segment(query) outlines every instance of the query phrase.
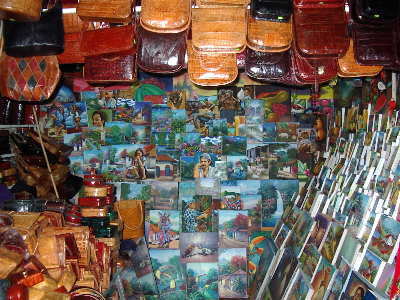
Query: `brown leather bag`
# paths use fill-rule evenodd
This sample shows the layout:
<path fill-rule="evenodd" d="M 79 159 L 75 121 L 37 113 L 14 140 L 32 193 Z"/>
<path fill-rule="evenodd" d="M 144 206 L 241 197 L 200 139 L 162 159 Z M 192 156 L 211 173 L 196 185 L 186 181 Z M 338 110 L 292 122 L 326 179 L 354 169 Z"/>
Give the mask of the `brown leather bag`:
<path fill-rule="evenodd" d="M 129 50 L 133 48 L 135 44 L 134 26 L 130 24 L 131 25 L 126 25 L 107 28 L 104 28 L 93 30 L 83 32 L 80 50 L 81 50 L 83 56 L 92 56 L 123 51 Z"/>
<path fill-rule="evenodd" d="M 351 77 L 372 76 L 376 76 L 383 68 L 383 66 L 364 66 L 359 64 L 355 59 L 354 55 L 353 40 L 350 40 L 350 45 L 348 50 L 344 56 L 338 59 L 338 65 L 339 69 L 337 74 L 342 77 Z"/>
<path fill-rule="evenodd" d="M 140 23 L 147 30 L 160 33 L 177 33 L 185 30 L 190 26 L 191 6 L 191 1 L 185 0 L 141 0 L 141 6 Z"/>
<path fill-rule="evenodd" d="M 188 69 L 189 79 L 195 84 L 203 86 L 215 86 L 228 84 L 235 80 L 238 74 L 236 55 L 233 53 L 221 53 L 199 52 L 194 50 L 190 41 L 188 41 Z"/>
<path fill-rule="evenodd" d="M 258 52 L 251 49 L 247 48 L 246 55 L 246 72 L 249 76 L 258 80 L 276 80 L 285 76 L 290 69 L 290 61 L 289 59 L 290 51 L 271 53 Z"/>
<path fill-rule="evenodd" d="M 195 0 L 196 5 L 199 7 L 212 7 L 231 6 L 246 6 L 251 2 L 248 0 Z"/>
<path fill-rule="evenodd" d="M 339 7 L 335 8 L 295 8 L 293 16 L 294 18 L 294 27 L 296 46 L 302 56 L 331 56 L 335 57 L 344 55 L 347 50 L 349 42 L 347 35 L 347 23 L 346 23 L 344 7 Z"/>
<path fill-rule="evenodd" d="M 246 42 L 246 9 L 243 7 L 225 7 L 223 8 L 195 8 L 192 12 L 192 44 L 194 49 L 198 51 L 202 51 L 228 53 L 239 53 L 245 48 Z"/>
<path fill-rule="evenodd" d="M 103 22 L 118 23 L 128 23 L 132 21 L 132 15 L 133 9 L 135 2 L 134 0 L 80 0 L 77 9 L 77 13 L 79 17 L 83 20 L 88 21 Z"/>
<path fill-rule="evenodd" d="M 77 32 L 73 33 L 68 33 L 64 35 L 64 51 L 62 54 L 58 55 L 57 56 L 59 63 L 61 64 L 84 63 L 85 58 L 82 55 L 80 47 L 81 47 L 82 33 L 80 32 Z"/>
<path fill-rule="evenodd" d="M 58 61 L 56 56 L 37 56 L 21 58 L 11 57 L 4 54 L 3 55 L 0 60 L 0 70 L 1 74 L 0 81 L 0 89 L 1 95 L 19 101 L 43 101 L 49 98 L 54 92 L 61 77 Z"/>
<path fill-rule="evenodd" d="M 137 78 L 136 55 L 136 49 L 131 49 L 126 51 L 87 57 L 85 58 L 84 75 L 84 79 L 89 82 L 134 82 Z"/>
<path fill-rule="evenodd" d="M 143 237 L 144 235 L 144 214 L 145 206 L 144 201 L 140 200 L 120 200 L 114 204 L 115 207 L 118 213 L 119 218 L 123 221 L 124 226 L 123 233 L 123 239 L 129 239 Z"/>
<path fill-rule="evenodd" d="M 8 19 L 20 21 L 37 21 L 40 19 L 42 7 L 42 0 L 2 0 L 0 3 L 0 19 Z"/>
<path fill-rule="evenodd" d="M 275 22 L 263 20 L 258 20 L 254 18 L 249 15 L 247 25 L 247 46 L 252 49 L 256 51 L 267 52 L 280 52 L 288 50 L 290 48 L 292 41 L 292 25 L 291 18 L 288 23 L 282 22 Z"/>
<path fill-rule="evenodd" d="M 185 68 L 186 41 L 187 31 L 176 33 L 168 33 L 160 34 L 149 31 L 138 25 L 137 30 L 138 47 L 137 62 L 138 66 L 143 70 L 147 72 L 151 72 L 167 74 L 178 72 Z"/>

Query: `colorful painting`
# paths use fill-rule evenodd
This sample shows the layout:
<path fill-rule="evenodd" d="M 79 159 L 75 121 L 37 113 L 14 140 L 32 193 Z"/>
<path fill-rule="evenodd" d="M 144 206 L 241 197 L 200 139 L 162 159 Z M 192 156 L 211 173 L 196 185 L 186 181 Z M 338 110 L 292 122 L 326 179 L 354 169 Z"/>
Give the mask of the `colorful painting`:
<path fill-rule="evenodd" d="M 383 260 L 388 261 L 392 255 L 392 252 L 397 242 L 400 232 L 400 226 L 398 222 L 392 218 L 384 215 L 383 214 L 378 222 L 371 239 L 368 249 L 377 255 Z"/>
<path fill-rule="evenodd" d="M 291 285 L 285 297 L 286 300 L 305 300 L 310 289 L 310 284 L 304 276 L 301 271 L 298 271 L 295 276 L 294 282 Z"/>
<path fill-rule="evenodd" d="M 297 179 L 297 152 L 297 143 L 276 143 L 269 145 L 269 153 L 268 157 L 269 163 L 269 179 Z"/>
<path fill-rule="evenodd" d="M 369 290 L 369 286 L 353 271 L 351 274 L 346 286 L 345 290 L 341 296 L 340 300 L 357 299 L 363 299 L 374 300 L 378 299 L 378 298 L 372 295 Z M 369 296 L 367 299 L 367 295 Z"/>
<path fill-rule="evenodd" d="M 347 280 L 349 273 L 350 275 L 351 268 L 347 262 L 343 259 L 341 259 L 336 272 L 334 276 L 330 290 L 328 294 L 327 300 L 334 300 L 339 299 L 341 293 Z"/>
<path fill-rule="evenodd" d="M 328 227 L 330 223 L 330 222 L 327 217 L 321 214 L 317 214 L 315 218 L 315 224 L 307 241 L 307 244 L 313 244 L 318 248 L 319 248 L 323 240 L 326 235 Z"/>
<path fill-rule="evenodd" d="M 366 279 L 370 282 L 373 283 L 376 277 L 381 264 L 382 264 L 382 260 L 374 254 L 368 250 L 367 250 L 359 268 L 358 272 Z"/>
<path fill-rule="evenodd" d="M 247 156 L 227 156 L 226 159 L 227 160 L 226 164 L 227 168 L 226 167 L 228 181 L 229 180 L 243 180 L 247 179 L 248 169 L 248 164 L 249 164 Z"/>
<path fill-rule="evenodd" d="M 274 122 L 268 122 L 263 124 L 263 142 L 276 142 L 277 138 L 277 134 L 276 123 Z"/>
<path fill-rule="evenodd" d="M 335 254 L 338 249 L 339 244 L 341 239 L 342 239 L 344 230 L 343 226 L 340 225 L 334 222 L 332 222 L 327 234 L 327 236 L 322 246 L 321 250 L 321 254 L 330 262 L 332 262 L 334 258 Z"/>
<path fill-rule="evenodd" d="M 323 300 L 324 296 L 327 291 L 328 285 L 335 271 L 336 270 L 334 266 L 329 263 L 326 259 L 322 257 L 318 266 L 314 277 L 311 283 L 311 288 L 312 286 L 313 292 L 311 298 L 313 300 Z"/>
<path fill-rule="evenodd" d="M 150 248 L 179 248 L 179 241 L 181 229 L 181 216 L 180 211 L 174 210 L 149 210 L 149 223 L 148 227 L 149 229 L 147 232 L 146 239 Z"/>
<path fill-rule="evenodd" d="M 183 264 L 181 264 L 180 259 L 180 249 L 149 249 L 149 252 L 156 281 L 159 292 L 163 294 L 171 292 L 181 292 L 181 293 L 186 291 L 186 271 Z"/>
<path fill-rule="evenodd" d="M 225 155 L 237 156 L 246 155 L 247 145 L 247 138 L 243 136 L 223 136 L 222 139 L 222 154 Z"/>
<path fill-rule="evenodd" d="M 259 99 L 264 101 L 265 117 L 265 122 L 275 122 L 290 121 L 291 117 L 291 108 L 290 89 L 280 87 L 271 85 L 265 85 L 261 86 L 255 86 L 255 98 Z"/>
<path fill-rule="evenodd" d="M 75 102 L 73 103 L 66 103 L 62 106 L 64 106 L 64 120 L 66 127 L 68 133 L 76 132 L 80 132 L 82 129 L 82 127 L 87 127 L 88 125 L 88 117 L 87 113 L 86 104 L 85 102 Z"/>
<path fill-rule="evenodd" d="M 315 246 L 315 245 L 310 244 L 306 244 L 299 258 L 299 261 L 301 265 L 300 267 L 309 280 L 312 278 L 316 269 L 321 256 L 318 250 Z"/>
<path fill-rule="evenodd" d="M 212 196 L 208 195 L 193 195 L 193 197 L 189 197 L 182 199 L 182 232 L 212 232 Z"/>
<path fill-rule="evenodd" d="M 262 124 L 264 121 L 264 101 L 262 100 L 257 100 L 251 99 L 253 100 L 245 100 L 245 110 L 246 124 Z"/>
<path fill-rule="evenodd" d="M 248 210 L 220 210 L 218 213 L 218 218 L 219 240 L 219 244 L 220 248 L 243 248 L 247 246 L 248 240 Z"/>
<path fill-rule="evenodd" d="M 178 209 L 178 182 L 166 181 L 158 181 L 156 180 L 151 182 L 151 194 L 153 205 L 153 209 L 167 210 L 170 209 Z"/>
<path fill-rule="evenodd" d="M 182 263 L 193 263 L 218 262 L 218 233 L 214 232 L 199 232 L 197 233 L 181 233 L 180 238 L 181 260 Z"/>
<path fill-rule="evenodd" d="M 218 292 L 220 298 L 229 298 L 236 299 L 247 298 L 247 261 L 246 248 L 235 248 L 227 249 L 219 248 L 219 257 L 218 261 L 219 271 Z"/>
<path fill-rule="evenodd" d="M 237 181 L 223 181 L 221 184 L 221 204 L 220 208 L 223 209 L 234 210 L 238 210 L 243 209 L 243 205 L 240 196 L 240 186 L 237 185 Z"/>
<path fill-rule="evenodd" d="M 240 180 L 236 182 L 240 188 L 240 198 L 243 205 L 243 209 L 248 211 L 249 221 L 249 232 L 259 231 L 261 227 L 262 198 L 261 189 L 261 182 L 263 181 L 257 180 Z"/>
<path fill-rule="evenodd" d="M 248 165 L 248 172 L 247 179 L 269 179 L 269 175 L 268 154 L 269 151 L 268 144 L 262 143 L 257 143 L 253 144 L 247 144 L 247 156 L 249 164 Z"/>
<path fill-rule="evenodd" d="M 277 122 L 276 125 L 276 141 L 279 142 L 297 142 L 297 131 L 299 127 L 299 123 L 291 122 Z"/>
<path fill-rule="evenodd" d="M 201 263 L 187 263 L 186 267 L 187 269 L 187 288 L 188 300 L 194 300 L 198 299 L 211 300 L 218 299 L 218 264 L 211 262 Z"/>

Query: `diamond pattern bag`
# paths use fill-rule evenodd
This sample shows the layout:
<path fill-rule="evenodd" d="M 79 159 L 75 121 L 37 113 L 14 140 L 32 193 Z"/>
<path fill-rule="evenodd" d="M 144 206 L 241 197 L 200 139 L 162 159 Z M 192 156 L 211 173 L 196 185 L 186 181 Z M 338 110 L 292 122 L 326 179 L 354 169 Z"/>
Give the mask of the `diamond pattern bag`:
<path fill-rule="evenodd" d="M 49 98 L 56 88 L 61 76 L 61 74 L 56 56 L 39 56 L 20 58 L 11 57 L 4 54 L 3 55 L 0 60 L 0 70 L 1 74 L 0 79 L 0 89 L 1 95 L 18 101 L 43 101 Z"/>

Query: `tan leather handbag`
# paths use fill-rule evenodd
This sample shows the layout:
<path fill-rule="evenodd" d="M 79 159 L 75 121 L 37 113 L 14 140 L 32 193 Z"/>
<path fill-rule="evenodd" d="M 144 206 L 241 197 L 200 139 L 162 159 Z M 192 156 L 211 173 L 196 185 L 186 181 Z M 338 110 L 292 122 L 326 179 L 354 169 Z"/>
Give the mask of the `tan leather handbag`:
<path fill-rule="evenodd" d="M 11 19 L 19 21 L 37 21 L 40 19 L 42 7 L 42 0 L 2 0 L 0 3 L 0 19 Z"/>
<path fill-rule="evenodd" d="M 144 236 L 144 216 L 145 206 L 143 200 L 120 200 L 114 204 L 116 210 L 117 210 L 119 217 L 123 222 L 124 227 L 123 232 L 123 239 L 129 239 L 136 238 Z"/>
<path fill-rule="evenodd" d="M 85 21 L 105 22 L 118 23 L 124 23 L 132 21 L 132 13 L 135 0 L 80 0 L 77 9 L 77 13 L 80 18 Z"/>

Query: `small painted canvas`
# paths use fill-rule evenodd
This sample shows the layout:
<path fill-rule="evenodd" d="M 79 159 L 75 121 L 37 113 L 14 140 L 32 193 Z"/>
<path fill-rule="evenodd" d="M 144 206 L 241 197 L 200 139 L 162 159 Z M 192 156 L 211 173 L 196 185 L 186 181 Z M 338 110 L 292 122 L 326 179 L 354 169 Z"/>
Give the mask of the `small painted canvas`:
<path fill-rule="evenodd" d="M 379 220 L 372 236 L 371 241 L 368 247 L 371 251 L 377 255 L 385 261 L 388 261 L 392 254 L 393 249 L 398 239 L 400 232 L 400 226 L 398 222 L 392 218 L 388 217 L 389 216 L 382 215 L 380 220 Z"/>
<path fill-rule="evenodd" d="M 176 133 L 184 133 L 185 131 L 186 121 L 187 119 L 186 110 L 182 109 L 174 109 L 176 110 L 172 110 L 172 114 L 171 115 L 172 119 L 171 126 L 171 132 Z"/>
<path fill-rule="evenodd" d="M 151 196 L 153 200 L 153 209 L 167 210 L 170 209 L 174 210 L 178 209 L 178 182 L 166 181 L 158 181 L 156 180 L 151 182 L 152 189 L 151 190 Z"/>
<path fill-rule="evenodd" d="M 102 164 L 103 164 L 104 154 L 101 150 L 86 150 L 83 152 L 84 164 L 84 170 L 91 170 L 89 169 L 101 170 Z"/>
<path fill-rule="evenodd" d="M 351 270 L 351 268 L 347 262 L 343 259 L 341 259 L 339 264 L 329 291 L 328 294 L 327 300 L 334 300 L 339 299 L 340 295 L 341 294 L 343 289 Z"/>
<path fill-rule="evenodd" d="M 195 193 L 198 195 L 207 195 L 212 196 L 212 199 L 219 199 L 220 197 L 220 192 L 221 188 L 220 181 L 219 179 L 209 178 L 199 178 L 195 180 L 196 187 L 195 185 Z"/>
<path fill-rule="evenodd" d="M 242 202 L 240 196 L 240 186 L 236 185 L 224 185 L 224 182 L 227 183 L 227 181 L 225 181 L 221 183 L 221 209 L 234 210 L 238 210 L 243 209 L 243 207 Z M 233 182 L 236 183 L 236 181 L 228 181 L 229 183 Z"/>
<path fill-rule="evenodd" d="M 261 257 L 268 246 L 268 238 L 270 243 L 273 242 L 269 236 L 269 233 L 261 231 L 253 232 L 249 235 L 248 252 L 248 277 L 249 285 L 250 287 L 255 279 L 255 276 L 259 267 L 260 267 L 260 263 Z"/>
<path fill-rule="evenodd" d="M 285 248 L 280 260 L 272 277 L 268 285 L 270 291 L 273 299 L 282 299 L 287 288 L 291 278 L 295 271 L 298 264 L 298 262 L 295 255 L 289 248 Z"/>
<path fill-rule="evenodd" d="M 268 144 L 262 143 L 258 143 L 254 144 L 247 144 L 247 157 L 249 161 L 248 172 L 248 179 L 269 179 L 268 158 L 267 160 L 268 150 Z"/>
<path fill-rule="evenodd" d="M 315 246 L 315 245 L 310 244 L 306 244 L 299 258 L 300 266 L 300 267 L 309 280 L 312 278 L 316 269 L 321 256 L 318 250 Z"/>
<path fill-rule="evenodd" d="M 321 251 L 322 256 L 324 256 L 331 263 L 333 259 L 337 250 L 344 231 L 344 227 L 334 222 L 332 222 L 330 226 L 325 240 L 322 246 Z"/>
<path fill-rule="evenodd" d="M 377 275 L 379 268 L 382 263 L 382 260 L 377 256 L 368 250 L 367 250 L 359 268 L 358 272 L 366 279 L 370 282 L 373 283 Z"/>
<path fill-rule="evenodd" d="M 85 174 L 84 173 L 84 160 L 83 155 L 71 155 L 69 156 L 70 162 L 69 167 L 73 175 L 77 175 L 77 176 Z"/>
<path fill-rule="evenodd" d="M 277 136 L 276 123 L 274 122 L 268 122 L 263 124 L 263 142 L 276 142 Z"/>
<path fill-rule="evenodd" d="M 152 108 L 152 116 L 151 114 L 152 122 L 152 130 L 156 132 L 171 132 L 172 130 L 172 118 L 173 114 L 171 109 L 167 106 L 156 106 Z"/>
<path fill-rule="evenodd" d="M 297 131 L 299 127 L 299 123 L 291 122 L 277 122 L 276 125 L 276 132 L 277 136 L 276 141 L 279 142 L 297 142 Z"/>
<path fill-rule="evenodd" d="M 189 263 L 186 265 L 187 271 L 187 289 L 188 299 L 198 299 L 211 300 L 218 299 L 218 263 L 213 262 L 201 263 Z"/>
<path fill-rule="evenodd" d="M 102 109 L 100 110 L 89 110 L 87 111 L 88 117 L 88 126 L 94 128 L 103 128 L 106 122 L 116 121 L 120 121 L 114 117 L 113 119 L 113 111 L 110 109 Z"/>
<path fill-rule="evenodd" d="M 225 119 L 212 119 L 206 123 L 208 127 L 208 136 L 211 137 L 225 136 L 228 135 L 228 131 L 227 120 Z"/>
<path fill-rule="evenodd" d="M 226 249 L 220 248 L 218 257 L 219 275 L 218 290 L 220 298 L 229 298 L 236 299 L 247 298 L 247 261 L 246 248 L 234 248 Z"/>
<path fill-rule="evenodd" d="M 222 139 L 222 154 L 225 155 L 238 156 L 242 155 L 246 155 L 247 145 L 247 138 L 243 136 L 223 136 Z"/>
<path fill-rule="evenodd" d="M 152 265 L 158 289 L 161 294 L 173 292 L 179 292 L 186 291 L 186 274 L 184 266 L 180 261 L 180 249 L 149 249 L 149 253 L 151 258 Z"/>
<path fill-rule="evenodd" d="M 180 171 L 179 165 L 180 151 L 174 148 L 170 148 L 165 146 L 157 146 L 156 167 L 156 179 L 163 181 L 177 181 L 180 179 L 180 175 L 179 171 Z"/>
<path fill-rule="evenodd" d="M 203 137 L 201 138 L 200 147 L 200 152 L 211 153 L 217 154 L 218 155 L 222 154 L 222 137 L 220 136 L 218 137 Z"/>
<path fill-rule="evenodd" d="M 264 121 L 264 101 L 262 100 L 257 100 L 251 99 L 253 100 L 245 100 L 245 110 L 246 124 L 262 124 Z"/>
<path fill-rule="evenodd" d="M 167 92 L 167 104 L 170 108 L 174 110 L 177 109 L 185 109 L 186 105 L 186 91 L 183 89 L 179 89 L 181 90 L 175 90 L 171 92 Z"/>
<path fill-rule="evenodd" d="M 227 178 L 230 180 L 243 180 L 247 179 L 248 171 L 248 166 L 249 162 L 247 156 L 227 156 Z"/>
<path fill-rule="evenodd" d="M 146 239 L 150 248 L 172 248 L 174 249 L 179 248 L 179 243 L 181 227 L 181 218 L 180 211 L 174 210 L 149 210 L 149 229 L 147 232 Z"/>
<path fill-rule="evenodd" d="M 290 288 L 285 296 L 285 300 L 305 300 L 309 291 L 310 287 L 310 284 L 302 273 L 301 271 L 298 271 L 295 278 L 294 277 L 294 281 L 291 285 Z"/>
<path fill-rule="evenodd" d="M 167 133 L 166 131 L 160 132 L 154 132 L 154 130 L 151 134 L 151 143 L 157 145 L 163 146 L 176 147 L 179 143 L 178 139 L 179 141 L 180 134 L 169 131 Z"/>
<path fill-rule="evenodd" d="M 149 144 L 151 141 L 151 126 L 133 125 L 131 129 L 132 129 L 132 136 L 130 139 L 134 144 L 138 143 L 139 144 Z"/>
<path fill-rule="evenodd" d="M 245 129 L 245 136 L 247 136 L 247 142 L 248 144 L 261 143 L 263 142 L 263 125 L 261 124 L 246 124 Z"/>
<path fill-rule="evenodd" d="M 89 128 L 83 128 L 82 131 L 82 146 L 83 150 L 91 150 L 100 149 L 101 146 L 105 144 L 105 130 L 103 129 Z M 78 140 L 78 147 L 80 146 Z"/>
<path fill-rule="evenodd" d="M 112 121 L 110 122 L 106 122 L 105 125 L 105 140 L 107 145 L 111 145 L 128 144 L 132 143 L 131 139 L 133 135 L 132 125 L 129 123 L 121 121 Z"/>
<path fill-rule="evenodd" d="M 75 133 L 65 134 L 63 138 L 63 143 L 70 146 L 74 148 L 74 151 L 79 151 L 83 150 L 83 143 L 82 132 L 77 132 L 79 133 Z"/>
<path fill-rule="evenodd" d="M 212 196 L 208 195 L 195 195 L 191 198 L 189 197 L 182 199 L 182 232 L 212 232 Z"/>
<path fill-rule="evenodd" d="M 296 222 L 293 228 L 293 231 L 302 244 L 303 244 L 309 233 L 314 221 L 312 217 L 306 212 L 303 212 L 299 217 Z"/>
<path fill-rule="evenodd" d="M 192 133 L 186 133 L 182 134 L 183 141 L 182 143 L 178 145 L 177 149 L 180 151 L 182 156 L 194 156 L 196 152 L 200 152 L 200 149 L 201 137 L 199 133 L 194 132 Z"/>
<path fill-rule="evenodd" d="M 282 216 L 285 209 L 290 205 L 290 201 L 294 193 L 298 192 L 299 184 L 297 180 L 262 180 L 261 183 L 260 190 L 262 198 L 262 226 L 263 230 L 267 230 L 272 231 L 273 228 Z"/>
<path fill-rule="evenodd" d="M 239 180 L 238 184 L 240 188 L 240 198 L 243 205 L 243 210 L 248 210 L 249 222 L 249 232 L 252 232 L 261 230 L 261 223 L 262 201 L 262 196 L 260 190 L 261 184 L 261 180 Z"/>
<path fill-rule="evenodd" d="M 180 237 L 181 263 L 193 263 L 218 262 L 218 233 L 214 232 L 198 232 L 196 233 L 181 233 Z"/>
<path fill-rule="evenodd" d="M 85 102 L 76 102 L 72 103 L 67 103 L 63 104 L 64 108 L 64 119 L 66 127 L 68 133 L 76 132 L 80 132 L 82 129 L 82 127 L 87 127 L 88 125 L 88 118 L 86 104 Z"/>
<path fill-rule="evenodd" d="M 275 243 L 278 248 L 280 248 L 283 244 L 285 240 L 289 234 L 290 233 L 290 229 L 284 224 L 283 224 L 275 240 Z"/>
<path fill-rule="evenodd" d="M 351 274 L 344 291 L 341 296 L 339 300 L 357 299 L 361 299 L 376 300 L 377 298 L 370 293 L 369 286 L 353 271 Z M 365 298 L 368 294 L 369 298 Z"/>
<path fill-rule="evenodd" d="M 276 143 L 269 145 L 269 153 L 268 157 L 269 161 L 269 173 L 270 179 L 297 179 L 297 152 L 297 143 Z"/>
<path fill-rule="evenodd" d="M 144 237 L 134 239 L 121 241 L 121 253 L 125 254 L 129 257 L 133 267 L 136 273 L 136 276 L 139 278 L 148 274 L 153 275 L 152 267 L 147 245 Z"/>
<path fill-rule="evenodd" d="M 317 214 L 315 218 L 315 224 L 308 239 L 307 244 L 313 244 L 318 248 L 319 248 L 323 240 L 326 235 L 328 226 L 330 222 L 328 218 L 325 216 L 321 214 Z"/>
<path fill-rule="evenodd" d="M 377 288 L 383 291 L 388 295 L 390 295 L 390 292 L 394 273 L 395 269 L 395 265 L 393 264 L 386 264 L 379 279 L 377 283 Z"/>
<path fill-rule="evenodd" d="M 154 205 L 152 199 L 152 190 L 153 190 L 151 185 L 143 183 L 131 183 L 125 182 L 121 184 L 120 200 L 141 200 L 145 201 L 146 210 L 147 209 L 154 209 Z"/>
<path fill-rule="evenodd" d="M 291 106 L 290 93 L 290 89 L 279 87 L 281 86 L 265 85 L 256 85 L 255 88 L 255 98 L 264 101 L 265 117 L 265 122 L 275 122 L 290 121 L 291 117 L 291 111 L 290 113 Z"/>
<path fill-rule="evenodd" d="M 323 300 L 324 296 L 327 291 L 328 285 L 335 271 L 336 270 L 334 266 L 330 264 L 327 260 L 322 257 L 318 266 L 314 277 L 311 283 L 311 284 L 313 290 L 311 298 L 313 300 Z"/>
<path fill-rule="evenodd" d="M 247 246 L 248 240 L 248 227 L 249 223 L 248 212 L 247 210 L 220 210 L 218 214 L 219 230 L 219 244 L 220 248 L 243 248 Z"/>

